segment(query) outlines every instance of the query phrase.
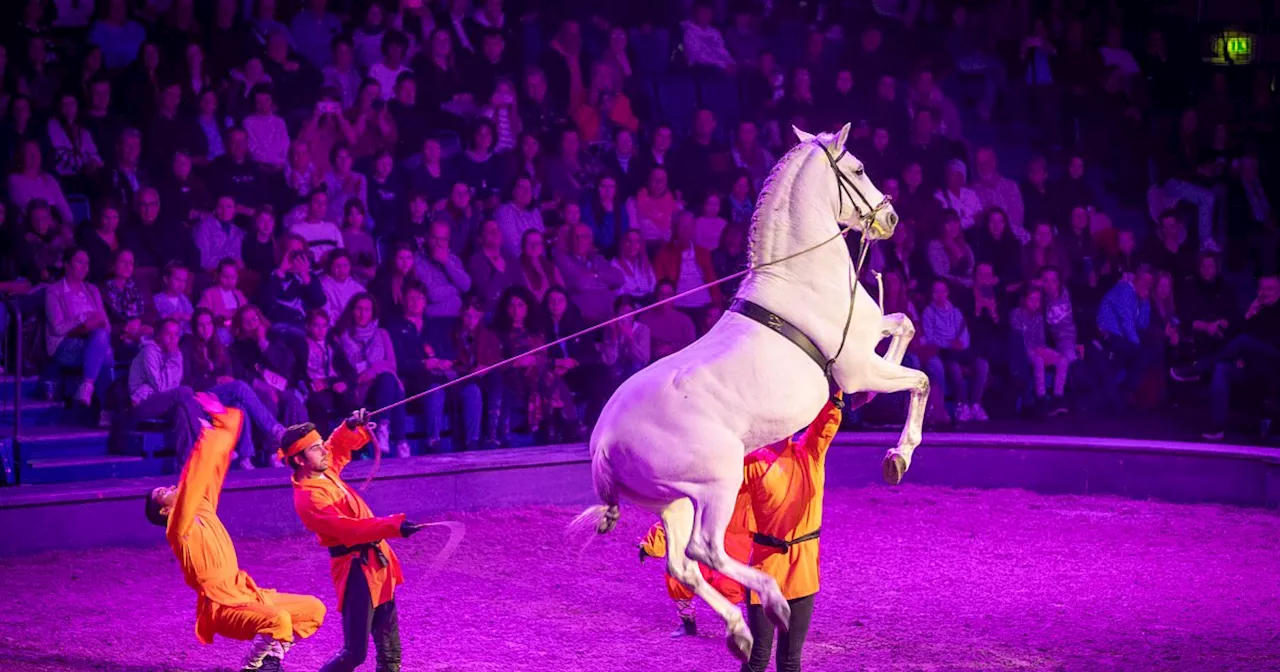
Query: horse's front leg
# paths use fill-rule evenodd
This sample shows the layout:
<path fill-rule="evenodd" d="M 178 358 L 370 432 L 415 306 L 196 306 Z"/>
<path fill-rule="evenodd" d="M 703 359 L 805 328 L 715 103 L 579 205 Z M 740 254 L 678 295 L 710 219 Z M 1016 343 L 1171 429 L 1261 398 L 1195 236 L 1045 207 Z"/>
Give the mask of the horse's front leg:
<path fill-rule="evenodd" d="M 881 338 L 889 338 L 890 342 L 882 359 L 894 365 L 900 365 L 905 355 L 911 340 L 915 333 L 915 328 L 909 317 L 901 313 L 897 313 L 883 316 L 880 331 Z M 877 390 L 860 390 L 848 394 L 845 400 L 846 412 L 850 412 L 867 404 L 876 396 Z"/>
<path fill-rule="evenodd" d="M 864 388 L 867 392 L 880 394 L 907 391 L 911 394 L 907 417 L 897 446 L 887 452 L 882 465 L 884 478 L 891 486 L 899 483 L 910 465 L 912 454 L 922 439 L 924 416 L 929 394 L 930 385 L 927 376 L 922 372 L 890 362 L 887 357 L 869 359 Z"/>

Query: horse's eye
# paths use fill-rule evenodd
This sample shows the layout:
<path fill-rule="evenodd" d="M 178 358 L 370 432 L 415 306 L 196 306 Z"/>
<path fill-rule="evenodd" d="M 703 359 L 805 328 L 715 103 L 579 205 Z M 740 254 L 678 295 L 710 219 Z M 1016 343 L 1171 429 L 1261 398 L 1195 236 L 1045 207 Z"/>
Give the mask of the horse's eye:
<path fill-rule="evenodd" d="M 865 174 L 865 168 L 861 167 L 860 167 L 855 171 L 855 175 L 860 176 L 866 175 Z"/>

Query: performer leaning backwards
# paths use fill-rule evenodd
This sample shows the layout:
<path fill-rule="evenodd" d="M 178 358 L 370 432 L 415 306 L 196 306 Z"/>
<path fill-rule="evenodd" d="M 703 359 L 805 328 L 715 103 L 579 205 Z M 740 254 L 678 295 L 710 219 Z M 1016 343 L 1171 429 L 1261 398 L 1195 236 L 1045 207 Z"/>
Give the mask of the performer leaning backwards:
<path fill-rule="evenodd" d="M 815 596 L 819 589 L 819 555 L 818 538 L 822 515 L 826 453 L 841 423 L 842 414 L 832 401 L 828 403 L 796 443 L 791 437 L 750 453 L 746 459 L 744 488 L 749 494 L 757 530 L 751 552 L 750 565 L 774 577 L 791 607 L 790 629 L 778 638 L 776 668 L 777 672 L 798 672 L 801 668 L 801 650 L 810 624 Z M 742 666 L 742 672 L 764 672 L 769 661 L 774 629 L 759 603 L 759 595 L 752 592 L 747 621 L 755 642 L 748 662 Z"/>
<path fill-rule="evenodd" d="M 752 539 L 751 529 L 755 526 L 750 505 L 750 497 L 744 487 L 739 493 L 725 536 L 725 549 L 729 555 L 740 562 L 747 563 L 750 554 Z M 665 578 L 668 595 L 675 601 L 681 624 L 670 637 L 696 636 L 697 631 L 693 601 L 693 592 L 666 573 Z M 744 588 L 737 582 L 699 563 L 699 568 L 704 578 L 719 592 L 736 605 L 742 603 L 746 596 Z M 654 524 L 639 543 L 639 556 L 642 563 L 646 557 L 661 558 L 666 556 L 666 546 L 665 531 L 662 522 Z"/>
<path fill-rule="evenodd" d="M 401 668 L 401 646 L 394 590 L 403 580 L 399 560 L 385 539 L 391 537 L 407 537 L 427 526 L 408 522 L 403 514 L 375 517 L 365 501 L 341 479 L 341 472 L 351 460 L 353 452 L 362 448 L 371 438 L 368 412 L 361 408 L 343 423 L 324 442 L 311 422 L 289 427 L 281 438 L 280 459 L 294 470 L 292 478 L 295 508 L 304 526 L 316 534 L 321 545 L 327 547 L 331 558 L 331 572 L 338 594 L 338 608 L 342 612 L 344 648 L 322 668 L 320 672 L 352 672 L 365 661 L 370 635 L 374 639 L 378 672 L 398 672 Z"/>
<path fill-rule="evenodd" d="M 243 671 L 280 671 L 281 659 L 296 637 L 310 637 L 322 624 L 326 609 L 315 596 L 286 594 L 258 587 L 250 576 L 239 568 L 236 552 L 227 531 L 216 514 L 221 490 L 244 417 L 239 409 L 227 409 L 212 395 L 199 394 L 195 396 L 213 423 L 204 428 L 190 454 L 177 486 L 155 488 L 146 499 L 146 515 L 151 522 L 166 527 L 166 537 L 183 570 L 186 583 L 197 592 L 196 636 L 202 644 L 211 644 L 214 634 L 231 639 L 253 640 Z"/>

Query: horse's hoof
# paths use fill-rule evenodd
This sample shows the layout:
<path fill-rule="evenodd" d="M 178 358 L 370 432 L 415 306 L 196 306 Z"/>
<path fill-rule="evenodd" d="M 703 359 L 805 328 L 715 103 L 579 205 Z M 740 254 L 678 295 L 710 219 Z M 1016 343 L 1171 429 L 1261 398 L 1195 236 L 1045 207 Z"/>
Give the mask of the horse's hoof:
<path fill-rule="evenodd" d="M 886 456 L 882 463 L 882 469 L 885 482 L 889 485 L 898 485 L 901 481 L 908 467 L 906 460 L 900 455 L 891 453 Z"/>
<path fill-rule="evenodd" d="M 791 610 L 789 603 L 784 599 L 779 599 L 774 602 L 775 606 L 766 609 L 767 615 L 770 621 L 779 631 L 784 632 L 788 631 L 790 622 Z"/>
<path fill-rule="evenodd" d="M 742 627 L 739 631 L 730 631 L 726 636 L 726 644 L 731 654 L 744 663 L 749 660 L 751 650 L 753 646 L 753 640 L 749 631 Z"/>

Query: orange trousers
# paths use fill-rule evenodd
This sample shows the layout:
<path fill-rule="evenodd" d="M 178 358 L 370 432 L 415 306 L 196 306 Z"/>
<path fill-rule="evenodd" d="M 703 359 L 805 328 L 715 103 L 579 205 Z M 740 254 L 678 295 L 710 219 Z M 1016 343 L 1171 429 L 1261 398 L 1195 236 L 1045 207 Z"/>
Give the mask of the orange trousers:
<path fill-rule="evenodd" d="M 315 633 L 323 622 L 326 611 L 324 604 L 314 596 L 281 593 L 270 590 L 261 590 L 263 602 L 230 606 L 210 603 L 197 628 L 206 625 L 208 634 L 238 640 L 251 640 L 258 635 L 263 635 L 279 641 L 292 642 L 295 635 L 304 639 Z"/>

